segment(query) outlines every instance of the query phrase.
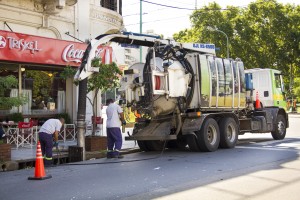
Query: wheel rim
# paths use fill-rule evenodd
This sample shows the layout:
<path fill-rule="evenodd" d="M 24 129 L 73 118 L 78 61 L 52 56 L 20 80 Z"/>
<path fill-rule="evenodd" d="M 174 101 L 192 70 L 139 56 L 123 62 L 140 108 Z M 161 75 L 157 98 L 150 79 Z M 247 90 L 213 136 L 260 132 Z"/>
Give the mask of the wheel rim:
<path fill-rule="evenodd" d="M 228 140 L 228 141 L 233 142 L 235 140 L 236 136 L 236 131 L 235 127 L 231 124 L 229 124 L 226 131 L 226 136 Z"/>
<path fill-rule="evenodd" d="M 210 125 L 207 130 L 207 139 L 210 144 L 213 145 L 216 143 L 217 139 L 217 131 L 215 127 Z"/>
<path fill-rule="evenodd" d="M 283 121 L 279 121 L 277 125 L 278 127 L 278 132 L 281 136 L 282 135 L 285 133 L 285 125 Z"/>

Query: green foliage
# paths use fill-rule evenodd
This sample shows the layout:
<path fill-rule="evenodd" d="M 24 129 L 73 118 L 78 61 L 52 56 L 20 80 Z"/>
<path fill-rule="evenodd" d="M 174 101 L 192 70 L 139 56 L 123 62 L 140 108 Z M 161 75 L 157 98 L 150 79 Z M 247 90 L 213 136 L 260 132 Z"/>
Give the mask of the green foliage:
<path fill-rule="evenodd" d="M 9 120 L 12 121 L 16 122 L 20 122 L 24 121 L 24 117 L 23 117 L 22 113 L 12 113 L 14 114 L 10 114 L 8 117 Z"/>
<path fill-rule="evenodd" d="M 101 63 L 101 58 L 99 57 L 95 57 L 91 62 L 91 66 L 94 67 L 100 67 Z"/>
<path fill-rule="evenodd" d="M 58 119 L 63 118 L 65 119 L 65 123 L 68 124 L 72 124 L 70 117 L 68 113 L 60 113 L 56 115 L 57 120 Z"/>
<path fill-rule="evenodd" d="M 272 68 L 281 70 L 285 76 L 285 85 L 289 85 L 290 80 L 290 76 L 300 77 L 300 34 L 299 30 L 300 24 L 300 6 L 288 4 L 284 5 L 274 0 L 257 0 L 251 3 L 246 7 L 236 7 L 228 6 L 226 10 L 221 10 L 221 7 L 215 3 L 210 3 L 209 5 L 195 11 L 190 17 L 192 25 L 190 29 L 183 30 L 173 35 L 174 39 L 181 42 L 191 42 L 212 43 L 221 49 L 216 53 L 220 57 L 226 57 L 226 40 L 225 35 L 217 31 L 211 31 L 207 30 L 207 25 L 222 31 L 228 36 L 229 42 L 230 58 L 241 58 L 244 63 L 246 68 Z"/>
<path fill-rule="evenodd" d="M 3 109 L 10 109 L 14 106 L 20 106 L 26 103 L 27 102 L 27 98 L 23 96 L 15 97 L 7 97 L 5 94 L 5 93 L 13 88 L 14 88 L 18 87 L 18 81 L 16 77 L 11 75 L 4 77 L 0 77 L 0 108 Z"/>
<path fill-rule="evenodd" d="M 97 57 L 95 57 L 91 62 L 91 66 L 95 68 L 99 68 L 99 73 L 94 73 L 88 78 L 87 85 L 87 93 L 94 91 L 94 96 L 92 99 L 87 96 L 87 98 L 92 106 L 93 108 L 93 116 L 96 116 L 96 108 L 95 104 L 96 102 L 96 98 L 100 90 L 103 92 L 115 88 L 119 85 L 119 79 L 122 73 L 116 63 L 106 64 L 102 63 L 101 58 Z M 68 66 L 64 70 L 61 74 L 61 77 L 65 79 L 69 78 L 73 78 L 76 73 L 76 70 Z M 94 124 L 93 132 L 93 136 L 95 133 L 95 127 L 96 125 Z"/>
<path fill-rule="evenodd" d="M 66 66 L 63 71 L 63 72 L 60 73 L 60 77 L 64 78 L 62 79 L 73 78 L 76 73 L 76 70 L 70 66 Z"/>
<path fill-rule="evenodd" d="M 37 103 L 38 102 L 41 102 L 42 100 L 49 99 L 51 91 L 52 85 L 52 79 L 55 74 L 56 73 L 50 74 L 53 76 L 49 76 L 50 73 L 42 71 L 34 70 L 29 70 L 27 71 L 26 72 L 26 77 L 35 79 L 34 80 L 33 85 L 32 95 L 32 99 L 35 99 Z"/>
<path fill-rule="evenodd" d="M 101 62 L 101 58 L 100 58 L 95 57 L 91 62 L 92 67 L 98 67 L 99 69 L 99 73 L 95 73 L 90 76 L 88 80 L 88 83 L 87 92 L 96 91 L 97 94 L 100 89 L 103 92 L 108 91 L 106 90 L 112 89 L 117 87 L 119 83 L 119 78 L 122 73 L 118 67 L 114 62 L 110 64 L 104 64 Z M 69 78 L 73 78 L 76 73 L 75 69 L 69 66 L 67 66 L 60 75 L 61 77 L 65 79 Z"/>
<path fill-rule="evenodd" d="M 297 102 L 300 102 L 300 77 L 294 79 L 294 84 L 292 94 L 291 96 L 296 96 L 297 98 Z"/>
<path fill-rule="evenodd" d="M 95 73 L 89 78 L 88 83 L 88 92 L 96 90 L 100 90 L 103 92 L 107 91 L 109 89 L 115 88 L 118 86 L 119 82 L 119 78 L 122 73 L 118 67 L 114 62 L 110 64 L 104 64 L 98 61 L 99 73 Z"/>

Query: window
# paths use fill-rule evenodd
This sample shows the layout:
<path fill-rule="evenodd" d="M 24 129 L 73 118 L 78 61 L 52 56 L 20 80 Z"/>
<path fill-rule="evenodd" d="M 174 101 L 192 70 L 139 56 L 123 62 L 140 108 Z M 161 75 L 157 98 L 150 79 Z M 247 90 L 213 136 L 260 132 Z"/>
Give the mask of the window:
<path fill-rule="evenodd" d="M 281 85 L 280 74 L 274 74 L 275 76 L 275 87 L 277 88 L 281 88 Z"/>
<path fill-rule="evenodd" d="M 105 8 L 115 11 L 118 11 L 118 2 L 119 4 L 119 14 L 122 15 L 122 0 L 101 0 L 100 5 Z"/>

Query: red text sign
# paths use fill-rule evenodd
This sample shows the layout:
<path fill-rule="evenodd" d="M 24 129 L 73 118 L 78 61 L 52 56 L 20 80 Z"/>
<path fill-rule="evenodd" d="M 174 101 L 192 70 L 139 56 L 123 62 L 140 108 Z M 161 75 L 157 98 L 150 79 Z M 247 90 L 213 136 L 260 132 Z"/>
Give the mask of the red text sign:
<path fill-rule="evenodd" d="M 64 65 L 79 66 L 84 53 L 86 48 L 88 44 L 61 40 L 30 35 L 24 34 L 5 31 L 0 31 L 0 60 L 24 63 L 30 63 L 46 65 Z M 101 57 L 103 62 L 108 63 L 112 62 L 112 48 L 105 46 L 99 46 L 96 52 L 96 56 Z"/>

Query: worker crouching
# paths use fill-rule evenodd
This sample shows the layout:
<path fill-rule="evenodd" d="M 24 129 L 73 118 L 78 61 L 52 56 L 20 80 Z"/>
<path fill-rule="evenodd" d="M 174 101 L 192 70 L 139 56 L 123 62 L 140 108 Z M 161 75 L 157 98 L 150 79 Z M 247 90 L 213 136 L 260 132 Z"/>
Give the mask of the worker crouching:
<path fill-rule="evenodd" d="M 39 131 L 39 139 L 41 146 L 42 154 L 44 159 L 44 163 L 45 167 L 49 167 L 49 166 L 53 165 L 52 150 L 54 145 L 57 146 L 58 144 L 58 134 L 60 131 L 65 122 L 66 121 L 62 118 L 58 119 L 50 119 L 45 122 L 42 126 Z M 54 140 L 54 144 L 53 145 L 53 140 Z"/>

